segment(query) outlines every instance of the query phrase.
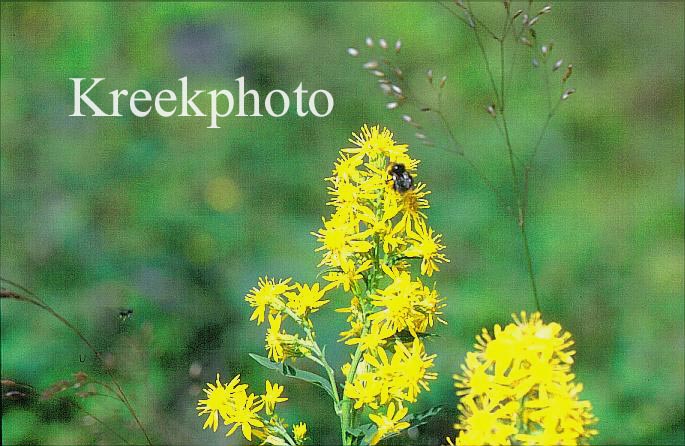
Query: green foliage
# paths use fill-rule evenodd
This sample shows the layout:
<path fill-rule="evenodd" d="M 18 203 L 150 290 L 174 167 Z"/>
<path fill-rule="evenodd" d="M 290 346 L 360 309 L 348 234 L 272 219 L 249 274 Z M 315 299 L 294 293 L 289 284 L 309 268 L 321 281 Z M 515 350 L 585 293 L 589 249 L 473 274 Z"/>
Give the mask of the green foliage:
<path fill-rule="evenodd" d="M 417 91 L 425 90 L 425 69 L 448 75 L 449 110 L 445 114 L 477 163 L 503 192 L 511 188 L 498 131 L 484 110 L 490 100 L 488 81 L 474 41 L 463 25 L 434 3 L 125 3 L 58 3 L 2 2 L 0 36 L 0 218 L 1 275 L 26 285 L 76 324 L 102 352 L 112 353 L 112 366 L 157 444 L 225 444 L 200 427 L 194 408 L 201 387 L 219 371 L 242 373 L 252 384 L 274 375 L 249 359 L 245 353 L 263 351 L 263 330 L 251 324 L 243 296 L 264 271 L 314 281 L 311 265 L 319 262 L 311 232 L 325 213 L 324 178 L 352 129 L 377 122 L 395 130 L 398 140 L 410 142 L 422 160 L 419 172 L 432 190 L 429 214 L 453 261 L 440 271 L 440 292 L 449 298 L 439 336 L 425 340 L 437 351 L 436 368 L 440 375 L 417 411 L 441 404 L 449 406 L 423 427 L 427 444 L 441 444 L 452 429 L 456 404 L 451 377 L 482 327 L 507 321 L 511 312 L 534 309 L 518 235 L 494 198 L 468 165 L 437 147 L 421 147 L 396 111 L 388 111 L 374 81 L 344 49 L 362 45 L 366 35 L 402 40 L 406 76 Z M 576 338 L 576 371 L 600 421 L 596 444 L 679 444 L 684 436 L 683 215 L 685 176 L 683 169 L 683 3 L 660 2 L 559 2 L 538 27 L 574 68 L 574 93 L 552 122 L 531 173 L 528 231 L 544 316 L 559 321 Z M 299 82 L 330 90 L 337 102 L 329 118 L 231 118 L 221 130 L 210 130 L 193 118 L 69 118 L 71 101 L 68 77 L 106 77 L 122 88 L 158 90 L 186 75 L 195 83 L 220 88 L 243 74 L 261 93 L 277 88 L 292 90 Z M 94 376 L 105 376 L 100 365 L 68 330 L 48 315 L 2 299 L 2 375 L 41 390 L 81 369 Z M 95 424 L 82 424 L 82 413 L 49 414 L 3 403 L 3 444 L 111 444 L 119 441 Z M 533 139 L 544 117 L 543 77 L 534 73 L 509 85 L 513 140 L 520 146 Z M 326 400 L 293 380 L 283 407 L 308 424 L 312 437 L 324 444 L 336 444 L 339 433 L 324 422 L 335 418 Z M 89 398 L 79 402 L 139 444 L 139 433 L 129 429 L 130 417 L 117 401 Z M 323 315 L 319 335 L 330 346 L 329 357 L 338 357 L 343 350 L 332 344 L 341 328 Z M 474 2 L 485 14 L 498 12 L 501 4 Z M 120 327 L 118 308 L 133 308 L 133 316 Z M 530 62 L 522 56 L 516 73 Z"/>
<path fill-rule="evenodd" d="M 268 369 L 280 371 L 279 372 L 284 376 L 304 381 L 316 385 L 324 390 L 333 398 L 335 398 L 330 383 L 324 378 L 314 373 L 298 369 L 284 362 L 280 363 L 272 361 L 265 357 L 250 353 L 249 356 L 253 358 L 258 363 Z"/>

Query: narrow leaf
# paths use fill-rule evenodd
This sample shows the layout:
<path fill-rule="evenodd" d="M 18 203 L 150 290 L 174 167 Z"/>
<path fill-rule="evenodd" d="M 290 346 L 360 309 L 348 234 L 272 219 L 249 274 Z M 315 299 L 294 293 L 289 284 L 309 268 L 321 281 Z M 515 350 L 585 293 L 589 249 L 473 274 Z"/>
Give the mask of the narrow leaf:
<path fill-rule="evenodd" d="M 275 362 L 265 357 L 250 353 L 249 356 L 253 358 L 256 362 L 265 367 L 272 370 L 277 370 L 285 376 L 305 381 L 313 384 L 322 388 L 334 399 L 334 395 L 330 383 L 322 377 L 314 373 L 298 369 L 288 364 Z"/>
<path fill-rule="evenodd" d="M 369 444 L 371 440 L 375 434 L 377 430 L 377 425 L 373 423 L 368 423 L 355 427 L 357 428 L 348 428 L 346 432 L 353 437 L 353 444 Z"/>

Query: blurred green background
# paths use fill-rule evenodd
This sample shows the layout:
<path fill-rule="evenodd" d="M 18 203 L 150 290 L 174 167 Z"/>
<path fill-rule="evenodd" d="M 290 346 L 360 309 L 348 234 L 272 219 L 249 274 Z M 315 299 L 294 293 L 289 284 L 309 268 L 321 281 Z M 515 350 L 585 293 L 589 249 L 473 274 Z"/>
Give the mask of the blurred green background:
<path fill-rule="evenodd" d="M 194 408 L 202 385 L 220 372 L 226 379 L 238 373 L 259 392 L 265 378 L 284 380 L 259 368 L 246 354 L 263 352 L 264 328 L 248 322 L 250 311 L 242 297 L 262 274 L 314 282 L 319 272 L 313 232 L 328 213 L 325 183 L 338 150 L 363 123 L 388 125 L 422 162 L 419 176 L 433 190 L 429 219 L 445 242 L 451 262 L 432 278 L 448 302 L 447 321 L 428 348 L 437 353 L 438 380 L 414 408 L 445 404 L 451 407 L 424 428 L 421 444 L 439 444 L 452 430 L 456 411 L 451 378 L 480 328 L 508 322 L 510 313 L 534 308 L 516 228 L 499 208 L 492 194 L 462 159 L 420 144 L 400 118 L 403 109 L 388 111 L 374 79 L 360 67 L 366 59 L 348 57 L 347 46 L 362 46 L 366 35 L 404 41 L 399 63 L 418 95 L 428 95 L 425 69 L 448 75 L 445 113 L 470 156 L 505 194 L 510 194 L 509 170 L 499 132 L 482 108 L 491 100 L 487 76 L 471 32 L 436 3 L 122 3 L 1 3 L 1 274 L 32 289 L 79 327 L 110 360 L 156 444 L 227 444 L 222 434 L 204 430 Z M 558 321 L 575 336 L 577 351 L 575 370 L 599 418 L 597 444 L 682 444 L 684 440 L 683 231 L 683 3 L 593 2 L 561 2 L 536 26 L 541 42 L 554 41 L 553 57 L 575 64 L 570 84 L 577 89 L 551 124 L 531 173 L 529 232 L 545 319 Z M 107 89 L 178 89 L 178 78 L 184 75 L 194 88 L 235 90 L 237 76 L 264 94 L 275 88 L 291 91 L 301 82 L 310 90 L 325 88 L 335 97 L 335 109 L 329 117 L 228 118 L 214 131 L 200 118 L 73 118 L 70 77 L 106 77 Z M 47 314 L 23 303 L 2 301 L 2 375 L 41 389 L 80 370 L 103 377 L 100 367 L 77 338 Z M 112 444 L 118 441 L 71 407 L 54 403 L 2 404 L 2 444 Z M 514 55 L 515 69 L 509 99 L 515 148 L 530 147 L 544 118 L 544 76 L 530 65 L 530 57 L 522 50 Z M 335 415 L 324 393 L 297 382 L 287 382 L 286 418 L 308 422 L 315 444 L 334 444 L 339 436 Z M 89 399 L 82 404 L 140 444 L 140 436 L 121 406 L 106 399 Z M 323 310 L 316 317 L 338 367 L 348 353 L 335 339 L 343 324 L 338 314 Z M 501 4 L 479 3 L 474 6 L 488 21 L 501 12 Z M 120 308 L 132 308 L 134 316 L 120 326 L 117 314 Z M 442 134 L 432 133 L 437 146 L 448 142 Z"/>

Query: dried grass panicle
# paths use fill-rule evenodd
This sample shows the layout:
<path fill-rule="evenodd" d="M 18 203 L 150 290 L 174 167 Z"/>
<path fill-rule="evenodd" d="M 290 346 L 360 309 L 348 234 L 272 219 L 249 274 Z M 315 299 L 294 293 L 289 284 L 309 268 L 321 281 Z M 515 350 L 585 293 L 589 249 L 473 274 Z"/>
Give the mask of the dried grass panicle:
<path fill-rule="evenodd" d="M 396 40 L 392 47 L 394 51 L 390 53 L 387 51 L 391 46 L 386 38 L 381 37 L 376 41 L 370 37 L 365 38 L 366 51 L 369 52 L 369 59 L 362 64 L 363 69 L 373 76 L 377 78 L 379 87 L 383 94 L 388 96 L 392 96 L 393 100 L 385 103 L 387 109 L 391 110 L 399 108 L 407 99 L 402 83 L 404 80 L 404 75 L 403 71 L 399 66 L 395 58 L 400 52 L 402 45 L 401 40 Z M 355 49 L 353 56 L 357 56 L 361 53 Z"/>
<path fill-rule="evenodd" d="M 4 288 L 0 288 L 0 298 L 6 298 L 21 299 L 22 297 L 21 295 L 13 291 Z"/>
<path fill-rule="evenodd" d="M 63 392 L 71 387 L 75 384 L 73 382 L 66 380 L 59 380 L 51 385 L 46 389 L 42 392 L 41 397 L 42 400 L 47 400 L 51 398 L 57 394 Z"/>
<path fill-rule="evenodd" d="M 569 98 L 569 96 L 575 93 L 575 88 L 569 88 L 564 91 L 561 97 L 562 100 L 565 100 Z"/>
<path fill-rule="evenodd" d="M 571 64 L 569 64 L 566 69 L 562 77 L 561 82 L 564 83 L 569 79 L 572 74 L 573 69 L 573 65 Z"/>
<path fill-rule="evenodd" d="M 513 193 L 506 197 L 468 155 L 451 120 L 450 115 L 444 108 L 447 104 L 446 76 L 436 77 L 433 69 L 426 70 L 426 78 L 432 90 L 432 94 L 415 93 L 401 74 L 401 62 L 398 57 L 391 58 L 389 52 L 385 51 L 388 46 L 386 38 L 379 39 L 375 49 L 374 39 L 366 38 L 366 46 L 371 53 L 379 47 L 380 54 L 370 58 L 363 67 L 373 75 L 382 77 L 383 83 L 378 82 L 384 95 L 395 97 L 384 103 L 388 110 L 400 109 L 403 123 L 421 131 L 414 135 L 423 144 L 432 145 L 434 141 L 439 141 L 438 147 L 463 159 L 476 173 L 484 185 L 491 190 L 504 210 L 513 217 L 520 231 L 528 264 L 528 270 L 536 307 L 540 310 L 530 251 L 525 232 L 525 224 L 529 175 L 531 165 L 548 129 L 550 120 L 554 117 L 560 107 L 576 90 L 566 84 L 572 73 L 572 64 L 565 65 L 562 56 L 551 59 L 554 42 L 540 42 L 536 28 L 542 19 L 553 12 L 550 4 L 533 8 L 532 1 L 513 12 L 510 0 L 503 1 L 504 7 L 500 15 L 486 21 L 473 9 L 471 3 L 458 0 L 451 2 L 438 2 L 438 6 L 468 27 L 474 43 L 478 46 L 490 93 L 483 103 L 490 103 L 485 109 L 503 138 L 502 151 L 506 160 L 511 166 Z M 537 138 L 516 148 L 510 137 L 513 116 L 508 115 L 510 98 L 506 98 L 514 73 L 523 68 L 515 64 L 519 58 L 508 51 L 512 48 L 528 47 L 521 52 L 527 53 L 534 71 L 524 74 L 531 77 L 541 77 L 545 88 L 541 96 L 547 98 L 547 113 Z M 556 76 L 564 65 L 566 69 L 559 76 L 561 87 L 558 93 L 553 92 L 554 85 L 552 76 Z M 411 106 L 422 112 L 418 120 L 405 110 Z M 450 104 L 450 110 L 459 109 L 459 104 Z M 399 41 L 395 46 L 395 57 L 400 46 Z M 500 19 L 503 26 L 492 26 Z"/>
<path fill-rule="evenodd" d="M 7 378 L 2 378 L 2 399 L 3 407 L 5 403 L 26 403 L 33 399 L 36 395 L 35 389 L 30 385 L 19 383 L 16 380 Z"/>
<path fill-rule="evenodd" d="M 98 382 L 112 393 L 110 396 L 122 402 L 125 406 L 143 435 L 147 444 L 151 446 L 152 442 L 135 409 L 112 371 L 107 367 L 107 363 L 102 354 L 96 349 L 91 341 L 77 328 L 73 324 L 44 301 L 34 292 L 22 285 L 11 280 L 0 277 L 1 282 L 21 291 L 21 293 L 4 288 L 0 288 L 0 298 L 10 298 L 33 305 L 47 312 L 65 326 L 83 342 L 94 355 L 97 360 L 104 366 L 104 372 L 110 377 L 110 384 Z M 64 391 L 70 386 L 77 388 L 81 386 L 87 378 L 86 374 L 82 372 L 77 372 L 74 376 L 74 381 L 63 380 L 56 383 L 51 386 L 43 392 L 43 397 L 48 398 L 56 393 Z M 116 431 L 113 432 L 123 440 Z"/>
<path fill-rule="evenodd" d="M 68 380 L 60 380 L 54 383 L 42 392 L 41 399 L 46 400 L 51 398 L 57 394 L 72 389 L 77 389 L 88 383 L 88 375 L 82 371 L 73 372 L 73 378 Z"/>

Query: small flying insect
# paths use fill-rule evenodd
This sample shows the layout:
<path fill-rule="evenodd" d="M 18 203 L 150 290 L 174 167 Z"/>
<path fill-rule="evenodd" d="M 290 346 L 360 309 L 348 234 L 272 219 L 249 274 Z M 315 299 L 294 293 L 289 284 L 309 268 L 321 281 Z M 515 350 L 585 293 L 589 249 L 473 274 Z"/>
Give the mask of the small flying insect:
<path fill-rule="evenodd" d="M 121 309 L 119 313 L 119 318 L 123 321 L 127 320 L 128 319 L 132 316 L 133 312 L 133 310 L 131 309 Z"/>
<path fill-rule="evenodd" d="M 393 185 L 393 189 L 398 192 L 402 193 L 406 192 L 414 187 L 414 180 L 412 176 L 407 172 L 404 164 L 398 163 L 392 163 L 389 169 L 389 173 L 392 177 Z"/>
<path fill-rule="evenodd" d="M 128 324 L 128 320 L 132 318 L 133 313 L 133 309 L 121 309 L 118 314 L 118 320 L 119 318 L 118 327 L 118 331 L 120 334 L 127 330 Z"/>

